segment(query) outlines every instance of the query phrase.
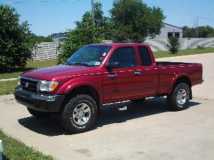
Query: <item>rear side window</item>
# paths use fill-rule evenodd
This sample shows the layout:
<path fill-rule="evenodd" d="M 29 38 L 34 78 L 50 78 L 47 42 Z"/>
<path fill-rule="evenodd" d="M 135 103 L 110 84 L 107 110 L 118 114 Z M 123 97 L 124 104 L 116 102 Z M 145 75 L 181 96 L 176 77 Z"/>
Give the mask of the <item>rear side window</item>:
<path fill-rule="evenodd" d="M 118 67 L 131 67 L 136 66 L 135 52 L 134 48 L 130 47 L 123 47 L 125 48 L 120 48 L 115 51 L 112 56 L 110 60 L 110 64 L 117 63 L 118 63 Z"/>
<path fill-rule="evenodd" d="M 152 60 L 148 50 L 146 47 L 139 47 L 139 51 L 141 59 L 141 61 L 143 66 L 148 66 L 152 65 Z"/>

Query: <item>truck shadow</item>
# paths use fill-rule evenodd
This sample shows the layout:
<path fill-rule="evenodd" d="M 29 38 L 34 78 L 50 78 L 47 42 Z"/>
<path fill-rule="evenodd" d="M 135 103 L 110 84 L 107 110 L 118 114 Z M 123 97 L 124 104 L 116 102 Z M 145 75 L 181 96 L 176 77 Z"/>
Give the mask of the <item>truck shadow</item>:
<path fill-rule="evenodd" d="M 129 103 L 125 106 L 127 106 L 127 110 L 125 111 L 118 111 L 118 109 L 116 107 L 112 106 L 113 107 L 109 106 L 109 107 L 104 109 L 104 111 L 100 114 L 102 114 L 100 119 L 98 122 L 97 127 L 101 127 L 108 124 L 119 123 L 125 122 L 128 120 L 139 118 L 143 117 L 150 116 L 157 114 L 160 114 L 166 112 L 176 112 L 174 111 L 169 109 L 169 107 L 167 104 L 166 100 L 163 98 L 156 98 L 154 99 L 148 100 L 144 102 L 136 103 Z M 189 108 L 198 106 L 200 103 L 192 101 L 191 101 L 189 105 Z"/>
<path fill-rule="evenodd" d="M 127 106 L 127 110 L 123 111 L 119 111 L 117 106 L 113 105 L 112 106 L 104 107 L 101 111 L 101 115 L 98 120 L 98 122 L 95 128 L 98 128 L 115 123 L 124 123 L 129 120 L 159 114 L 166 112 L 174 112 L 169 110 L 165 99 L 161 98 L 157 98 L 155 99 L 147 100 L 147 101 L 140 103 L 133 103 L 129 102 L 123 105 Z M 28 117 L 20 119 L 18 121 L 21 125 L 35 132 L 48 136 L 56 136 L 64 134 L 66 134 L 60 126 L 60 123 L 58 118 L 54 116 L 46 119 L 39 119 L 39 120 L 33 117 Z M 201 104 L 192 100 L 189 105 L 191 110 L 191 107 L 195 107 Z"/>

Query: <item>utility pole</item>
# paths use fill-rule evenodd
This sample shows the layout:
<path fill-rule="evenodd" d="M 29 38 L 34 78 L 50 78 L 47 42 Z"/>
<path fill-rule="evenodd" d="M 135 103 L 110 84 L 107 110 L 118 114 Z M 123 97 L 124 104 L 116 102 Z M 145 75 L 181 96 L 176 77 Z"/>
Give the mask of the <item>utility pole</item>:
<path fill-rule="evenodd" d="M 94 0 L 91 0 L 92 13 L 92 17 L 93 25 L 95 25 L 95 4 Z"/>
<path fill-rule="evenodd" d="M 96 3 L 100 3 L 100 0 L 91 0 L 91 3 L 92 15 L 93 24 L 96 25 L 96 21 L 95 12 L 95 7 Z"/>
<path fill-rule="evenodd" d="M 198 15 L 196 18 L 195 28 L 196 30 L 196 37 L 199 37 L 199 30 L 198 30 L 200 18 Z"/>

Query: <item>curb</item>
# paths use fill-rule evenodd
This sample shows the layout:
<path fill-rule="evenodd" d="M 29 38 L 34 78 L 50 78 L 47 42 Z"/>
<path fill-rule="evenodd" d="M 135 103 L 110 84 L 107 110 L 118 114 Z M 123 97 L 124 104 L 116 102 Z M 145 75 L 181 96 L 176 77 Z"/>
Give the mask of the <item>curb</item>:
<path fill-rule="evenodd" d="M 19 79 L 17 78 L 11 78 L 9 79 L 0 79 L 0 83 L 1 82 L 14 81 Z"/>
<path fill-rule="evenodd" d="M 207 56 L 211 54 L 214 54 L 214 52 L 211 52 L 207 53 L 200 53 L 196 54 L 184 55 L 179 55 L 179 54 L 176 56 L 169 57 L 171 56 L 167 57 L 164 57 L 156 58 L 156 60 L 169 59 L 169 60 L 179 58 L 188 58 L 195 57 L 200 55 Z"/>

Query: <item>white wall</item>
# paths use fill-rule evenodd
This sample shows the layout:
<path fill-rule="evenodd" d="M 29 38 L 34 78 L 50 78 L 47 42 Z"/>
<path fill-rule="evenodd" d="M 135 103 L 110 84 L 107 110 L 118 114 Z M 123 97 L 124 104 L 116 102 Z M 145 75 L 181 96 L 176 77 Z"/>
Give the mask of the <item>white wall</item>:
<path fill-rule="evenodd" d="M 187 49 L 196 48 L 200 46 L 203 47 L 214 47 L 214 38 L 182 38 L 178 41 L 180 41 L 180 49 Z M 166 38 L 155 38 L 153 39 L 148 39 L 144 42 L 147 44 L 151 46 L 153 50 L 153 51 L 162 50 L 164 51 L 169 49 L 167 49 L 168 39 Z"/>

